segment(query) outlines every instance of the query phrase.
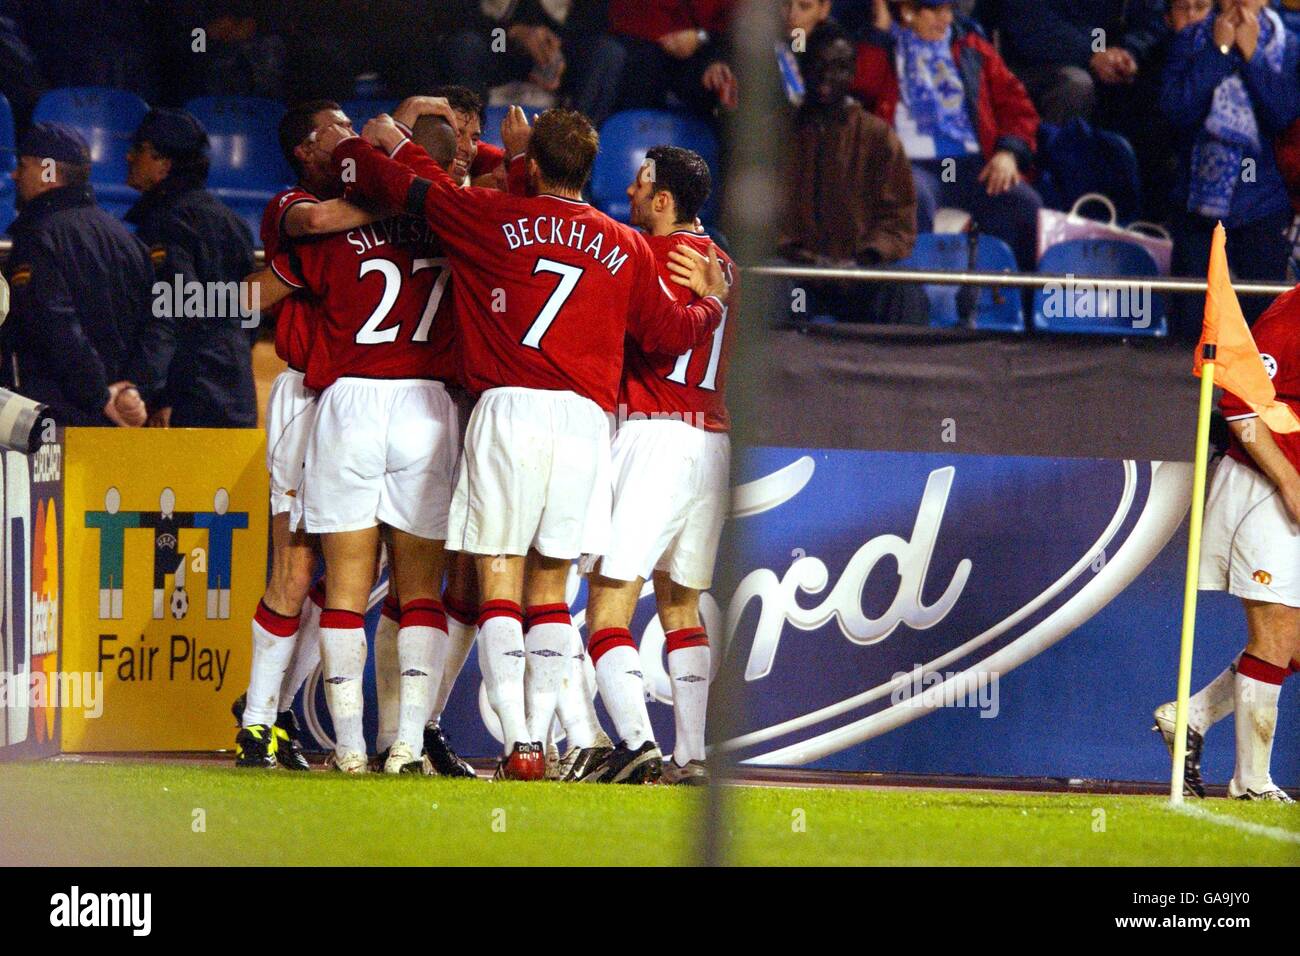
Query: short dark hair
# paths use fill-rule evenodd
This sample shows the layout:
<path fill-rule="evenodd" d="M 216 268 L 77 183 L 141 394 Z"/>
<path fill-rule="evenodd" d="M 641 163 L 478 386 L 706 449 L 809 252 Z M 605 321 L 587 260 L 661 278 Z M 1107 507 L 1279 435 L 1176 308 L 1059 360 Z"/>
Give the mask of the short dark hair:
<path fill-rule="evenodd" d="M 434 89 L 430 95 L 447 99 L 449 104 L 454 111 L 476 115 L 482 124 L 484 120 L 484 112 L 485 106 L 482 98 L 468 87 L 457 85 L 443 85 Z"/>
<path fill-rule="evenodd" d="M 807 39 L 805 54 L 806 62 L 811 63 L 822 49 L 838 41 L 843 40 L 853 47 L 853 39 L 849 32 L 834 19 L 827 19 L 816 26 Z"/>
<path fill-rule="evenodd" d="M 294 151 L 315 129 L 314 118 L 317 113 L 326 110 L 342 110 L 337 102 L 327 99 L 313 99 L 298 103 L 289 109 L 281 119 L 278 129 L 279 144 L 284 157 L 296 174 L 302 174 L 302 169 Z"/>
<path fill-rule="evenodd" d="M 711 174 L 707 163 L 700 154 L 685 148 L 668 145 L 653 146 L 646 152 L 646 160 L 653 163 L 653 193 L 668 192 L 674 199 L 677 222 L 693 222 L 711 191 Z"/>
<path fill-rule="evenodd" d="M 577 111 L 553 107 L 542 113 L 535 122 L 528 146 L 528 156 L 537 164 L 541 178 L 547 183 L 560 188 L 581 191 L 589 180 L 599 144 L 598 134 L 586 116 Z"/>
<path fill-rule="evenodd" d="M 89 164 L 77 164 L 58 161 L 55 165 L 57 174 L 62 178 L 66 186 L 78 188 L 86 186 L 90 181 L 91 168 Z"/>
<path fill-rule="evenodd" d="M 444 117 L 433 114 L 421 114 L 416 120 L 412 128 L 412 140 L 424 149 L 437 164 L 446 169 L 454 159 L 457 149 L 457 133 Z"/>

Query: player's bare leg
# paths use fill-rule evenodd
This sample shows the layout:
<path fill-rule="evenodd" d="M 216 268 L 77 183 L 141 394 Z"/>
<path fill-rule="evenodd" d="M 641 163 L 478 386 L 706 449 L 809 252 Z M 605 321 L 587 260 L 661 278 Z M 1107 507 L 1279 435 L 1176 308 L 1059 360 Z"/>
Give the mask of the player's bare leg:
<path fill-rule="evenodd" d="M 385 773 L 422 772 L 424 729 L 433 705 L 433 698 L 440 681 L 447 641 L 445 616 L 440 599 L 444 560 L 443 541 L 419 537 L 396 529 L 389 529 L 392 556 L 391 577 L 401 601 L 401 615 L 397 646 L 399 713 L 397 735 L 384 766 Z"/>
<path fill-rule="evenodd" d="M 478 637 L 478 658 L 489 702 L 501 723 L 504 756 L 497 776 L 519 779 L 538 779 L 544 772 L 544 757 L 540 742 L 531 740 L 528 735 L 524 694 L 526 659 L 524 646 L 522 605 L 525 569 L 525 557 L 521 555 L 479 555 L 475 562 L 482 598 L 480 605 Z"/>
<path fill-rule="evenodd" d="M 472 767 L 455 752 L 441 726 L 442 714 L 476 637 L 478 610 L 480 598 L 473 555 L 462 552 L 446 552 L 446 580 L 442 597 L 447 623 L 447 640 L 441 680 L 424 734 L 425 753 L 437 774 L 444 776 L 470 778 L 476 776 Z"/>
<path fill-rule="evenodd" d="M 1234 690 L 1236 746 L 1236 769 L 1228 787 L 1230 796 L 1242 799 L 1256 799 L 1289 802 L 1287 795 L 1271 781 L 1270 760 L 1277 719 L 1280 688 L 1289 672 L 1290 662 L 1300 649 L 1300 609 L 1280 604 L 1243 599 L 1248 626 L 1248 643 L 1238 662 Z"/>
<path fill-rule="evenodd" d="M 367 652 L 367 644 L 364 629 L 364 615 L 374 578 L 379 546 L 379 528 L 372 528 L 321 535 L 321 545 L 326 564 L 326 591 L 329 605 L 321 614 L 321 637 L 327 701 L 335 730 L 336 743 L 333 764 L 340 770 L 350 773 L 364 773 L 367 765 L 362 723 L 364 702 L 363 675 Z"/>
<path fill-rule="evenodd" d="M 300 639 L 302 611 L 311 585 L 315 556 L 311 538 L 304 533 L 290 531 L 290 515 L 283 511 L 271 519 L 272 565 L 269 583 L 252 620 L 252 656 L 249 685 L 242 701 L 234 705 L 242 728 L 236 742 L 236 766 L 274 766 L 280 741 L 274 730 L 279 715 L 283 686 Z M 297 753 L 298 760 L 287 764 L 297 769 L 305 769 L 305 760 Z M 282 703 L 286 709 L 291 703 L 291 697 Z"/>
<path fill-rule="evenodd" d="M 653 579 L 659 618 L 665 634 L 668 668 L 673 694 L 675 741 L 672 758 L 665 771 L 665 780 L 674 783 L 698 783 L 704 781 L 705 733 L 711 664 L 709 641 L 699 614 L 701 591 L 673 582 L 666 571 L 655 571 Z"/>

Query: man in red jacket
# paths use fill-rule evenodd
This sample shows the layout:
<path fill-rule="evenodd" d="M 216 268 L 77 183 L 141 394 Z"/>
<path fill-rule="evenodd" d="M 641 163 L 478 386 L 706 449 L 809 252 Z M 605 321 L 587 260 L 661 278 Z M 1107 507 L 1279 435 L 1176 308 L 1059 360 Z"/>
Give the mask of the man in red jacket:
<path fill-rule="evenodd" d="M 990 43 L 955 18 L 951 3 L 944 0 L 910 0 L 902 4 L 894 21 L 879 2 L 874 28 L 860 45 L 853 91 L 873 112 L 894 127 L 912 164 L 917 190 L 919 232 L 932 231 L 935 211 L 942 205 L 968 210 L 984 232 L 1005 240 L 1014 250 L 1021 268 L 1032 269 L 1036 262 L 1036 221 L 1042 198 L 1022 178 L 1033 161 L 1039 118 L 1027 92 Z"/>

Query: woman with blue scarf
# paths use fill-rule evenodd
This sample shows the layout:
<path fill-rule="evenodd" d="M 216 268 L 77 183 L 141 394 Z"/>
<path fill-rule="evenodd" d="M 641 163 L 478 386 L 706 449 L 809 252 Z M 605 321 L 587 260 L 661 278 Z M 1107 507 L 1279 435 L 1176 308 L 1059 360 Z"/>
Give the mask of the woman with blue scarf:
<path fill-rule="evenodd" d="M 1174 272 L 1195 277 L 1205 273 L 1214 225 L 1221 220 L 1227 231 L 1227 255 L 1234 275 L 1242 280 L 1283 281 L 1290 248 L 1287 233 L 1292 217 L 1286 188 L 1275 159 L 1272 141 L 1300 115 L 1300 46 L 1265 0 L 1219 0 L 1217 13 L 1180 31 L 1174 42 L 1163 80 L 1160 107 L 1177 132 L 1180 163 L 1180 184 L 1176 198 L 1179 213 L 1171 224 L 1175 240 Z M 1189 338 L 1199 334 L 1202 304 L 1199 298 L 1177 303 L 1175 323 Z M 1261 297 L 1242 298 L 1247 318 L 1252 322 L 1269 303 Z"/>
<path fill-rule="evenodd" d="M 860 47 L 854 90 L 877 116 L 894 126 L 912 166 L 917 189 L 919 232 L 932 231 L 935 210 L 942 205 L 967 210 L 983 232 L 1004 239 L 1012 248 L 1022 269 L 1033 269 L 1036 263 L 1036 221 L 1041 198 L 1022 176 L 1033 161 L 1039 119 L 1028 94 L 990 43 L 965 21 L 955 15 L 950 0 L 904 0 L 894 20 L 882 0 L 875 0 L 875 28 Z"/>

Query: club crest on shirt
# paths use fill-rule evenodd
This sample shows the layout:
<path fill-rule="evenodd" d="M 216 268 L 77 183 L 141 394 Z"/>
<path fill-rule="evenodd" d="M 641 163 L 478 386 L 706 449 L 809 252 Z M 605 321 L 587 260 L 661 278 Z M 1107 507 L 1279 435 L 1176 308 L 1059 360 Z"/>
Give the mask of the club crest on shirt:
<path fill-rule="evenodd" d="M 1274 380 L 1278 371 L 1278 363 L 1274 356 L 1267 353 L 1261 353 L 1261 358 L 1269 378 Z"/>
<path fill-rule="evenodd" d="M 1272 576 L 1270 572 L 1261 569 L 1253 572 L 1252 579 L 1257 583 L 1266 586 L 1270 585 L 1272 581 Z"/>

